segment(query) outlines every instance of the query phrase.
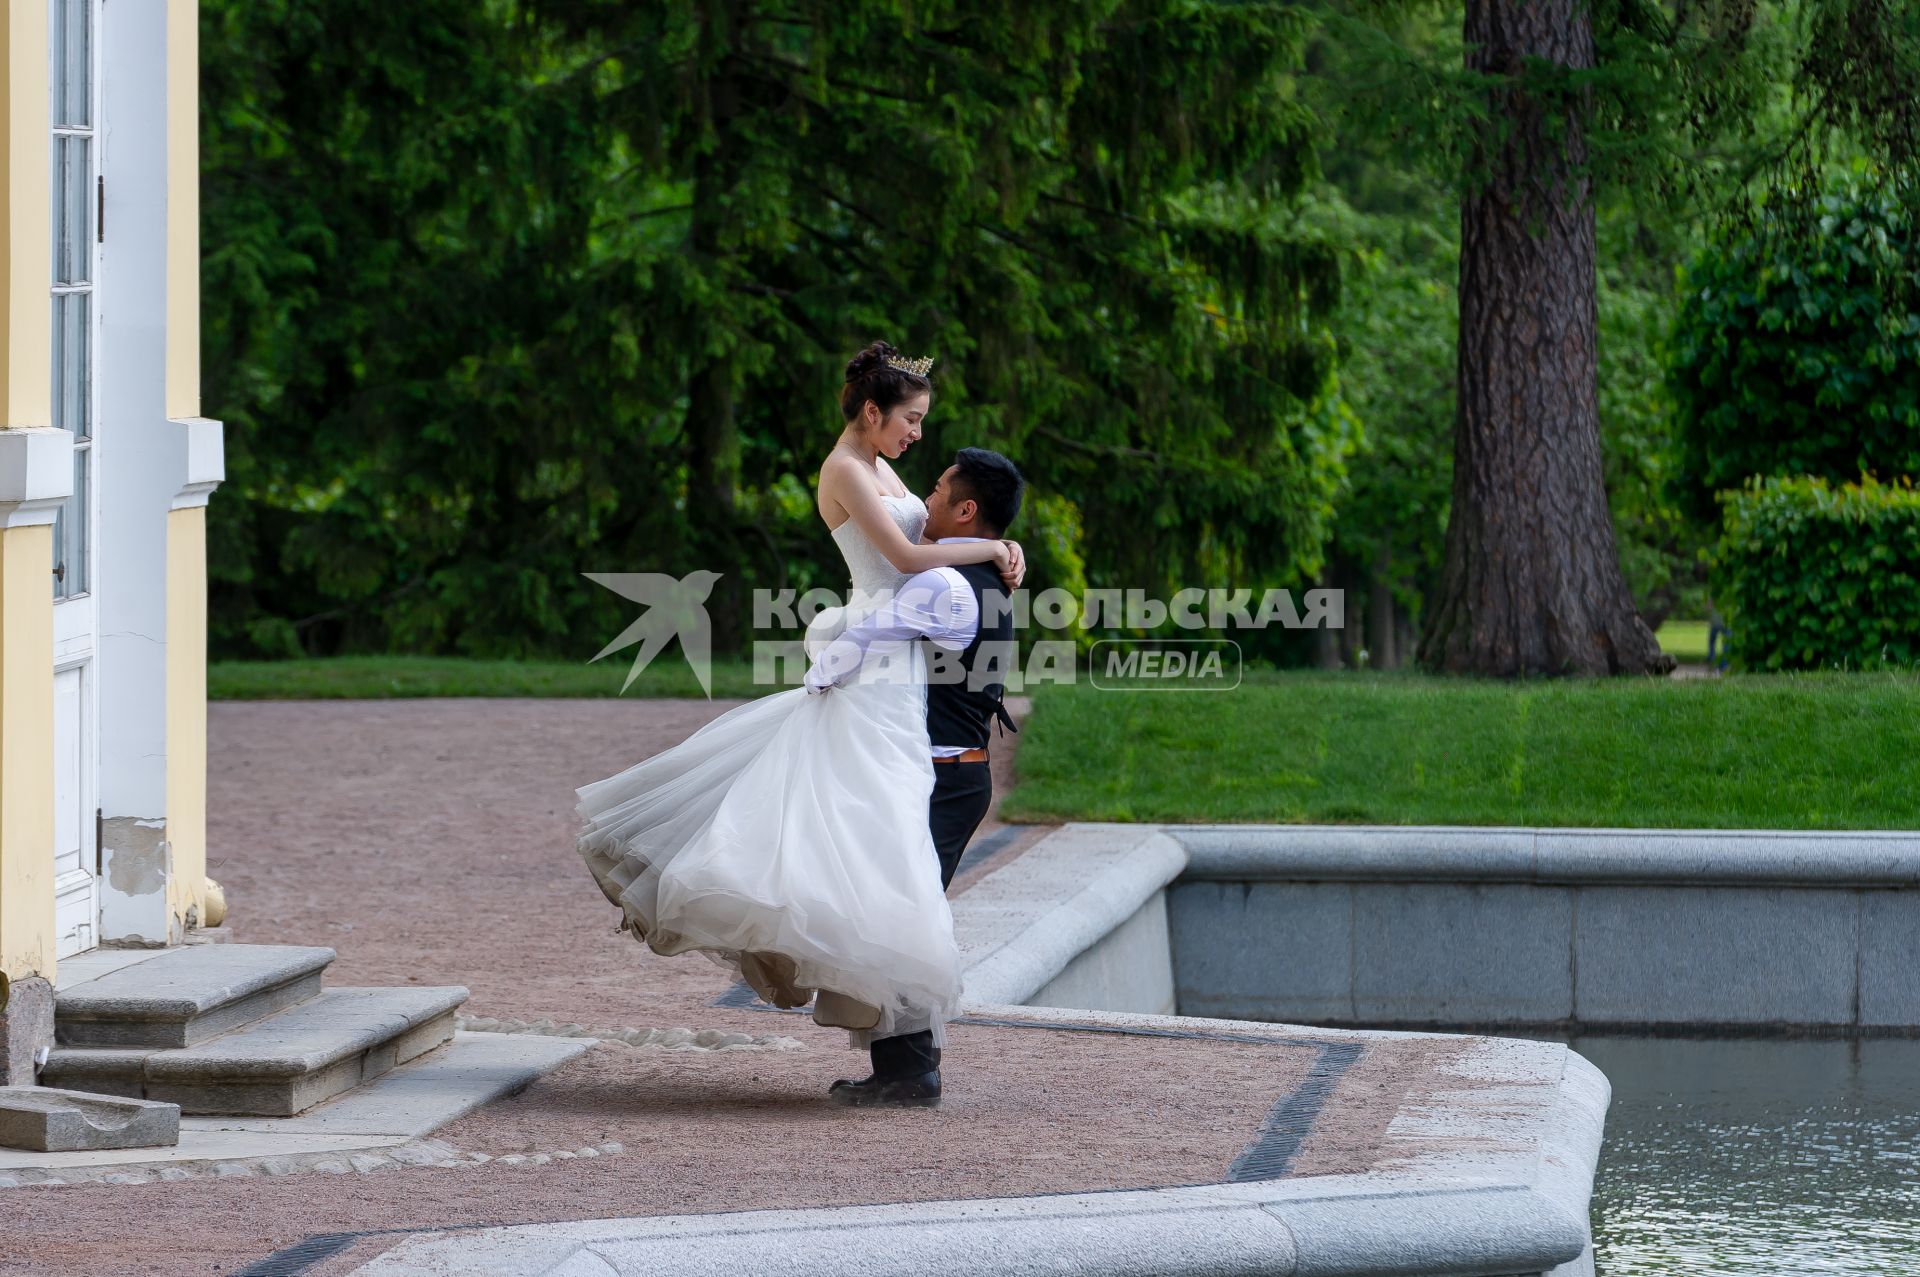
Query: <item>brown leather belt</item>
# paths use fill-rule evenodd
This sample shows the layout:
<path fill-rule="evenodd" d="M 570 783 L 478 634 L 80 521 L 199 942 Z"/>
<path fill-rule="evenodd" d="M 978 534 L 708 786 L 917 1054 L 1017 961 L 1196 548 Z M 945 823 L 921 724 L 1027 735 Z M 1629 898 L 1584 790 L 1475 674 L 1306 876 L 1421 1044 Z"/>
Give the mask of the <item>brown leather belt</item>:
<path fill-rule="evenodd" d="M 954 763 L 984 763 L 989 761 L 989 755 L 987 750 L 983 748 L 974 748 L 957 755 L 947 756 L 934 756 L 932 761 L 937 764 Z"/>

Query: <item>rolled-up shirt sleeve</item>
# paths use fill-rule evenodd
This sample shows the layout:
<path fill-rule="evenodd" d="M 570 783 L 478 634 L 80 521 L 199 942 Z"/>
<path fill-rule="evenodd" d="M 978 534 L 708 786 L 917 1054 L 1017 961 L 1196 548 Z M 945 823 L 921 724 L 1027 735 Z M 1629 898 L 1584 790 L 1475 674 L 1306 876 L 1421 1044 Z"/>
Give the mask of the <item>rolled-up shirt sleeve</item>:
<path fill-rule="evenodd" d="M 944 647 L 965 648 L 978 628 L 977 604 L 963 579 L 950 568 L 935 568 L 915 575 L 900 586 L 888 602 L 853 623 L 819 652 L 803 679 L 809 692 L 822 692 L 844 681 L 860 668 L 868 651 L 877 645 L 927 638 Z"/>

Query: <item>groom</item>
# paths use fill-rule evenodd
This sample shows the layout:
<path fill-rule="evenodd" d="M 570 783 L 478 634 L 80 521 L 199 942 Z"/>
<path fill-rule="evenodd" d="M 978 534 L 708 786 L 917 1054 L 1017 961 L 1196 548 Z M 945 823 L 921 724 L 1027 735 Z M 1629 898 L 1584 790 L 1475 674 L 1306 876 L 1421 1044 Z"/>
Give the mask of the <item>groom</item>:
<path fill-rule="evenodd" d="M 993 562 L 932 569 L 908 579 L 885 607 L 855 623 L 819 653 L 804 679 L 809 691 L 824 692 L 857 670 L 870 645 L 920 638 L 928 643 L 927 721 L 935 778 L 928 819 L 944 887 L 950 885 L 969 840 L 989 809 L 992 793 L 988 754 L 990 722 L 1014 726 L 1003 705 L 1004 673 L 1013 659 L 1012 612 L 1008 590 Z M 961 448 L 926 501 L 925 541 L 937 543 L 1001 538 L 1019 511 L 1025 481 L 1009 458 L 983 448 Z M 829 1095 L 844 1105 L 935 1106 L 941 1095 L 940 1054 L 930 1030 L 872 1041 L 870 1048 L 872 1071 L 868 1079 L 835 1081 Z"/>

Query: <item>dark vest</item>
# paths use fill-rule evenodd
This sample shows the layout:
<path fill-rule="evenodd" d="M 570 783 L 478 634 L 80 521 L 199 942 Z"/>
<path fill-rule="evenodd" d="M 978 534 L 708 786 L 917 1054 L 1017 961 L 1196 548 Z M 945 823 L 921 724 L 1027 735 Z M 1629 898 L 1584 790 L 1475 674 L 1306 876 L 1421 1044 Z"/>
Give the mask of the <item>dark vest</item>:
<path fill-rule="evenodd" d="M 1002 703 L 1005 675 L 1016 656 L 1009 593 L 993 562 L 955 566 L 975 597 L 981 622 L 971 643 L 957 654 L 927 643 L 927 722 L 930 744 L 984 749 L 989 743 L 989 723 L 997 717 L 1005 729 L 1015 729 Z"/>

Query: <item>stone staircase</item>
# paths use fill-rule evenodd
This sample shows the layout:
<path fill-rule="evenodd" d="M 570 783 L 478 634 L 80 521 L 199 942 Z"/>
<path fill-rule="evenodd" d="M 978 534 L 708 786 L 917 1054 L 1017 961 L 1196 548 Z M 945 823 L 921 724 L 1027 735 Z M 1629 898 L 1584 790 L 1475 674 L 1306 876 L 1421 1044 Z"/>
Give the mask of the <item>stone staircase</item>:
<path fill-rule="evenodd" d="M 469 995 L 460 987 L 323 988 L 324 971 L 336 955 L 326 947 L 219 944 L 163 950 L 56 991 L 54 1046 L 38 1080 L 44 1086 L 176 1103 L 184 1114 L 291 1117 L 439 1047 L 454 1037 L 456 1012 Z"/>

